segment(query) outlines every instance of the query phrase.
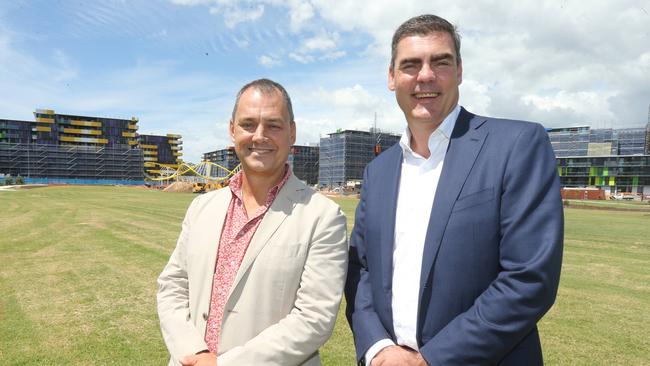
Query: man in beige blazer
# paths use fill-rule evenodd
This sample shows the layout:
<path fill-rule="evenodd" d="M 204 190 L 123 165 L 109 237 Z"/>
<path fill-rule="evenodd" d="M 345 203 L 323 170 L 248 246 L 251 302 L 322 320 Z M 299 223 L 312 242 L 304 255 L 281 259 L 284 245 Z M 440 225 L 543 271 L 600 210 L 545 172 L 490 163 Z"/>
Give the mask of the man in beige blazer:
<path fill-rule="evenodd" d="M 176 247 L 158 280 L 158 311 L 163 337 L 171 356 L 170 365 L 320 365 L 318 350 L 331 335 L 339 308 L 347 265 L 347 248 L 346 221 L 338 206 L 294 177 L 286 163 L 290 147 L 295 141 L 295 126 L 290 98 L 282 86 L 270 80 L 262 79 L 246 84 L 238 94 L 229 129 L 238 156 L 242 164 L 239 194 L 231 187 L 204 194 L 194 199 L 187 211 Z M 238 266 L 221 307 L 213 289 L 222 289 L 216 265 L 220 256 L 227 257 L 222 250 L 237 242 L 241 243 L 241 235 L 253 235 L 244 247 L 240 264 L 235 260 L 220 264 Z M 233 231 L 225 228 L 243 217 L 235 215 L 237 204 L 246 219 L 266 210 L 256 228 L 251 230 L 248 223 L 229 241 L 223 238 Z M 216 349 L 209 349 L 207 323 L 217 313 L 222 314 Z"/>

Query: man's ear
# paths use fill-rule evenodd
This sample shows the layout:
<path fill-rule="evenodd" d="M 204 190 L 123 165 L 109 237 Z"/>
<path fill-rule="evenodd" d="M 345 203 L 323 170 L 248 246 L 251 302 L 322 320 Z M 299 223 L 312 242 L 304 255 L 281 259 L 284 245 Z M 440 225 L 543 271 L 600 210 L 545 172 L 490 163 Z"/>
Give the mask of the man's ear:
<path fill-rule="evenodd" d="M 235 126 L 234 125 L 234 121 L 231 119 L 230 118 L 229 125 L 229 133 L 231 141 L 234 143 L 235 140 L 234 135 L 234 130 Z"/>
<path fill-rule="evenodd" d="M 290 125 L 291 135 L 291 145 L 294 145 L 296 140 L 296 125 L 294 121 L 291 121 Z"/>
<path fill-rule="evenodd" d="M 395 89 L 395 83 L 394 72 L 392 68 L 390 67 L 389 66 L 388 75 L 388 86 L 389 90 L 394 91 Z"/>

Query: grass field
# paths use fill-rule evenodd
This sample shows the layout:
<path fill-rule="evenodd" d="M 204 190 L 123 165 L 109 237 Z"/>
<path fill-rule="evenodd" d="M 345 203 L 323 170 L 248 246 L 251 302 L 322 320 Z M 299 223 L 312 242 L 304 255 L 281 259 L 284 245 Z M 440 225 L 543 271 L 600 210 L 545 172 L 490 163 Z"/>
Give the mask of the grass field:
<path fill-rule="evenodd" d="M 193 195 L 114 187 L 50 187 L 29 190 L 0 191 L 0 365 L 166 365 L 167 353 L 160 336 L 155 308 L 156 278 L 174 247 L 182 216 Z M 566 212 L 566 237 L 562 278 L 557 303 L 539 325 L 547 365 L 648 365 L 650 361 L 650 236 L 650 213 L 591 210 L 568 208 Z M 341 313 L 334 334 L 322 351 L 324 365 L 353 365 L 354 359 L 350 332 Z M 351 227 L 356 199 L 339 199 Z"/>

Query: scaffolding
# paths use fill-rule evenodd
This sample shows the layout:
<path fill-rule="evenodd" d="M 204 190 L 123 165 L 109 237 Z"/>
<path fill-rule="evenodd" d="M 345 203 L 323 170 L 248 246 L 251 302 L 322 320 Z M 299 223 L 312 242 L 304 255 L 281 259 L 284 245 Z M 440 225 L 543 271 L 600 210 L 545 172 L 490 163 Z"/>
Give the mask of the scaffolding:
<path fill-rule="evenodd" d="M 369 131 L 362 131 L 350 130 L 338 131 L 320 139 L 319 180 L 319 186 L 333 188 L 346 186 L 351 183 L 361 182 L 363 178 L 363 172 L 367 164 L 377 155 L 399 141 L 401 136 L 382 132 L 376 129 Z"/>
<path fill-rule="evenodd" d="M 142 169 L 143 163 L 142 151 L 138 149 L 128 149 L 109 147 L 53 145 L 47 144 L 12 143 L 0 143 L 0 173 L 13 176 L 22 176 L 30 180 L 65 182 L 80 182 L 100 184 L 105 181 L 109 184 L 143 184 L 144 178 Z"/>
<path fill-rule="evenodd" d="M 556 157 L 577 156 L 588 156 L 590 137 L 590 128 L 587 126 L 578 126 L 580 127 L 557 128 L 547 130 Z M 605 137 L 603 136 L 603 141 L 593 141 L 596 142 L 604 142 Z M 600 136 L 596 139 L 599 140 Z"/>
<path fill-rule="evenodd" d="M 299 179 L 310 185 L 314 185 L 318 183 L 319 165 L 319 146 L 307 146 L 293 145 L 288 158 L 288 164 L 290 165 L 294 175 Z"/>
<path fill-rule="evenodd" d="M 206 153 L 204 153 L 203 157 L 203 161 L 211 162 L 221 166 L 231 171 L 235 169 L 240 163 L 233 146 L 224 149 L 222 149 Z M 228 176 L 229 172 L 225 170 L 221 169 L 215 169 L 208 172 L 209 176 L 220 178 L 224 178 Z"/>

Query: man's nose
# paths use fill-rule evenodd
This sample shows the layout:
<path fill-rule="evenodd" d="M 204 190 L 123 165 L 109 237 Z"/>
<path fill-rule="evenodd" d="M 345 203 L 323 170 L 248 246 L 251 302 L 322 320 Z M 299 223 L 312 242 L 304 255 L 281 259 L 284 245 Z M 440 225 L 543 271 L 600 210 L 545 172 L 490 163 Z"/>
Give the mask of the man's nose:
<path fill-rule="evenodd" d="M 422 82 L 426 82 L 430 81 L 435 80 L 436 76 L 434 71 L 430 65 L 426 63 L 424 63 L 418 73 L 417 81 Z"/>
<path fill-rule="evenodd" d="M 254 142 L 261 142 L 265 140 L 266 138 L 265 133 L 267 132 L 266 131 L 262 124 L 259 124 L 255 130 L 254 132 L 253 139 Z"/>

